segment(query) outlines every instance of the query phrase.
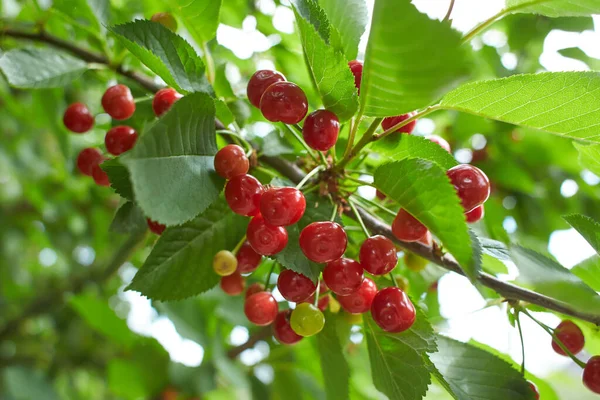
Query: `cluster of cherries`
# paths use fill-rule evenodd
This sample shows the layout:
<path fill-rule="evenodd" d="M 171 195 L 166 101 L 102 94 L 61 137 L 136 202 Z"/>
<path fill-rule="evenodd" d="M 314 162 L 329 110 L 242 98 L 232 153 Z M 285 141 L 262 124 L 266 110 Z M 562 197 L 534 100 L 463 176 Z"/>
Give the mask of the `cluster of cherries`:
<path fill-rule="evenodd" d="M 121 83 L 108 88 L 102 96 L 101 103 L 104 111 L 114 119 L 119 121 L 126 120 L 133 116 L 136 109 L 135 101 L 129 88 Z M 108 174 L 99 166 L 108 158 L 97 148 L 84 148 L 77 157 L 77 167 L 82 174 L 92 177 L 97 184 L 103 186 L 110 186 Z M 138 132 L 133 128 L 126 125 L 119 125 L 111 128 L 105 135 L 105 146 L 108 153 L 115 156 L 122 154 L 134 147 L 138 137 Z M 63 117 L 63 123 L 68 130 L 80 134 L 87 132 L 93 128 L 96 119 L 85 104 L 77 102 L 70 105 L 65 111 Z M 152 103 L 153 111 L 157 117 L 162 116 L 182 95 L 170 87 L 158 91 L 155 95 Z M 152 232 L 160 235 L 164 231 L 165 226 L 157 222 L 147 219 L 148 225 Z"/>

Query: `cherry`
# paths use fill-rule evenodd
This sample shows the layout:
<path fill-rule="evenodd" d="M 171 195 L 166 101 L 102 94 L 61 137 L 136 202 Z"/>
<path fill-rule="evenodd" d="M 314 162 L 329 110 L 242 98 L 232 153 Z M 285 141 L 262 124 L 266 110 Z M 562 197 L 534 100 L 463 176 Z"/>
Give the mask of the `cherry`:
<path fill-rule="evenodd" d="M 332 292 L 341 296 L 349 295 L 357 291 L 361 286 L 364 277 L 362 265 L 354 260 L 346 258 L 341 258 L 330 262 L 329 261 L 323 271 L 323 278 Z"/>
<path fill-rule="evenodd" d="M 100 166 L 101 162 L 92 166 L 92 176 L 96 184 L 97 184 L 101 186 L 109 187 L 110 183 L 108 175 Z"/>
<path fill-rule="evenodd" d="M 433 245 L 433 239 L 431 234 L 428 230 L 427 233 L 416 242 L 418 242 L 430 247 Z"/>
<path fill-rule="evenodd" d="M 177 30 L 177 22 L 174 17 L 170 13 L 166 12 L 159 12 L 161 13 L 156 13 L 151 17 L 151 21 L 159 23 L 168 29 L 174 32 Z"/>
<path fill-rule="evenodd" d="M 392 224 L 392 231 L 398 239 L 407 242 L 411 242 L 418 241 L 426 235 L 428 231 L 426 227 L 409 213 L 403 209 L 400 209 Z"/>
<path fill-rule="evenodd" d="M 582 331 L 576 324 L 569 320 L 564 320 L 555 328 L 554 332 L 556 336 L 567 349 L 574 355 L 580 352 L 583 348 L 585 344 L 585 339 Z M 555 352 L 566 357 L 567 354 L 563 351 L 555 340 L 552 340 L 552 347 Z"/>
<path fill-rule="evenodd" d="M 323 313 L 315 306 L 309 303 L 299 303 L 291 313 L 290 324 L 295 333 L 301 336 L 306 337 L 314 335 L 320 332 L 324 328 L 325 320 Z"/>
<path fill-rule="evenodd" d="M 259 212 L 260 200 L 264 190 L 262 184 L 253 176 L 245 174 L 231 178 L 225 188 L 225 197 L 228 204 L 233 212 L 245 216 L 256 216 Z"/>
<path fill-rule="evenodd" d="M 82 103 L 73 103 L 65 110 L 63 118 L 63 122 L 66 128 L 73 132 L 78 133 L 84 133 L 88 131 L 93 127 L 94 123 L 94 116 L 90 112 L 86 105 Z"/>
<path fill-rule="evenodd" d="M 114 155 L 119 155 L 131 149 L 137 141 L 138 135 L 136 130 L 128 126 L 121 125 L 111 128 L 107 133 L 105 137 L 105 145 L 108 152 Z"/>
<path fill-rule="evenodd" d="M 438 289 L 438 285 L 439 285 L 438 281 L 432 282 L 428 289 L 428 292 L 431 293 L 437 293 Z"/>
<path fill-rule="evenodd" d="M 317 305 L 318 308 L 323 312 L 325 311 L 330 302 L 330 298 L 332 298 L 328 295 L 326 295 L 319 298 Z"/>
<path fill-rule="evenodd" d="M 484 207 L 483 205 L 479 205 L 470 211 L 466 213 L 465 214 L 467 223 L 473 223 L 477 222 L 483 218 L 484 216 Z"/>
<path fill-rule="evenodd" d="M 415 321 L 416 317 L 416 312 L 413 304 L 406 294 L 400 289 L 396 287 L 389 287 L 383 289 L 377 293 L 373 300 L 371 307 L 371 313 L 376 323 L 384 330 L 388 332 L 398 333 L 405 331 L 411 327 Z"/>
<path fill-rule="evenodd" d="M 399 116 L 385 118 L 381 124 L 384 130 L 387 130 L 400 123 L 412 117 L 415 114 L 411 112 L 411 113 L 404 114 Z M 414 129 L 416 125 L 416 120 L 414 120 L 409 123 L 394 131 L 394 132 L 399 133 L 404 133 L 411 134 Z"/>
<path fill-rule="evenodd" d="M 245 281 L 240 273 L 236 272 L 230 275 L 221 277 L 220 286 L 223 291 L 229 295 L 233 296 L 241 294 L 243 292 L 245 285 Z"/>
<path fill-rule="evenodd" d="M 136 107 L 133 97 L 130 90 L 126 85 L 118 84 L 107 89 L 102 98 L 101 102 L 104 110 L 113 118 L 119 120 L 124 120 L 130 118 L 135 111 Z"/>
<path fill-rule="evenodd" d="M 303 217 L 306 207 L 306 201 L 304 196 L 300 190 L 290 187 L 284 187 L 280 188 L 271 188 L 265 191 L 261 198 L 260 207 L 260 213 L 268 223 L 274 226 L 288 226 L 296 223 Z"/>
<path fill-rule="evenodd" d="M 529 385 L 534 394 L 535 400 L 539 400 L 540 398 L 540 396 L 539 391 L 537 387 L 533 382 L 529 381 L 526 382 L 529 384 Z"/>
<path fill-rule="evenodd" d="M 409 280 L 405 277 L 400 275 L 397 275 L 394 277 L 399 288 L 405 292 L 406 292 L 409 290 L 410 284 Z"/>
<path fill-rule="evenodd" d="M 312 261 L 319 263 L 326 263 L 340 258 L 345 252 L 347 245 L 347 236 L 342 226 L 334 222 L 326 221 L 314 222 L 305 227 L 300 233 L 299 242 L 302 251 L 306 257 Z"/>
<path fill-rule="evenodd" d="M 428 260 L 425 259 L 411 252 L 406 251 L 404 257 L 404 262 L 407 268 L 412 271 L 417 272 L 424 270 L 428 263 Z"/>
<path fill-rule="evenodd" d="M 277 302 L 270 292 L 258 292 L 248 297 L 245 301 L 244 308 L 244 312 L 249 321 L 258 326 L 265 326 L 271 324 L 276 319 L 278 312 L 278 306 Z"/>
<path fill-rule="evenodd" d="M 462 164 L 452 168 L 446 172 L 455 188 L 465 211 L 468 212 L 479 205 L 483 204 L 488 198 L 490 194 L 490 183 L 488 178 L 485 173 L 476 167 L 466 164 Z"/>
<path fill-rule="evenodd" d="M 218 151 L 215 156 L 214 161 L 214 168 L 218 175 L 228 180 L 236 176 L 247 174 L 249 167 L 249 161 L 243 148 L 234 144 L 229 144 Z"/>
<path fill-rule="evenodd" d="M 236 256 L 238 264 L 238 270 L 241 274 L 245 274 L 250 273 L 255 271 L 259 265 L 263 257 L 255 251 L 250 244 L 246 241 L 242 245 L 238 251 Z"/>
<path fill-rule="evenodd" d="M 261 98 L 268 87 L 277 82 L 285 82 L 286 80 L 283 74 L 272 70 L 259 70 L 253 74 L 248 83 L 247 88 L 247 95 L 251 104 L 260 109 Z"/>
<path fill-rule="evenodd" d="M 440 146 L 449 153 L 451 153 L 451 149 L 450 145 L 446 140 L 441 137 L 437 135 L 431 135 L 425 138 L 439 145 Z"/>
<path fill-rule="evenodd" d="M 298 303 L 307 299 L 314 294 L 316 290 L 316 286 L 311 279 L 301 274 L 291 270 L 287 269 L 279 274 L 277 286 L 282 296 L 289 301 Z"/>
<path fill-rule="evenodd" d="M 365 278 L 362 283 L 360 288 L 353 294 L 346 296 L 338 296 L 337 300 L 346 311 L 352 314 L 360 314 L 368 311 L 371 307 L 374 298 L 377 293 L 377 288 L 374 282 L 370 278 Z"/>
<path fill-rule="evenodd" d="M 376 190 L 376 197 L 381 200 L 384 200 L 388 197 L 385 194 L 377 189 Z"/>
<path fill-rule="evenodd" d="M 248 287 L 246 291 L 245 298 L 247 298 L 256 293 L 265 291 L 265 287 L 262 283 L 255 282 Z M 232 274 L 235 275 L 237 274 Z"/>
<path fill-rule="evenodd" d="M 308 110 L 308 102 L 305 94 L 301 88 L 294 84 L 289 82 L 278 82 L 271 85 L 265 90 L 260 103 L 260 108 L 263 115 L 266 119 L 272 122 L 282 122 L 286 124 L 295 124 L 301 121 L 305 117 Z"/>
<path fill-rule="evenodd" d="M 600 356 L 592 356 L 588 361 L 584 369 L 583 374 L 583 382 L 586 387 L 595 393 L 600 394 Z"/>
<path fill-rule="evenodd" d="M 147 224 L 150 231 L 158 235 L 162 234 L 166 228 L 166 226 L 157 222 L 147 218 Z"/>
<path fill-rule="evenodd" d="M 376 235 L 365 240 L 361 246 L 359 256 L 360 262 L 366 271 L 374 275 L 383 275 L 392 271 L 396 266 L 398 259 L 396 247 L 391 240 L 381 235 Z"/>
<path fill-rule="evenodd" d="M 172 88 L 165 88 L 158 91 L 155 95 L 153 99 L 152 106 L 154 113 L 157 117 L 160 117 L 168 111 L 176 101 L 183 97 L 182 95 Z"/>
<path fill-rule="evenodd" d="M 262 216 L 259 215 L 251 219 L 247 229 L 247 237 L 248 241 L 254 250 L 259 254 L 267 256 L 276 254 L 282 251 L 286 247 L 288 240 L 288 233 L 284 227 L 277 227 L 267 224 Z"/>
<path fill-rule="evenodd" d="M 301 340 L 303 337 L 297 334 L 292 328 L 290 322 L 291 310 L 285 310 L 278 313 L 273 325 L 273 334 L 278 341 L 283 344 L 290 345 L 294 344 Z"/>
<path fill-rule="evenodd" d="M 237 260 L 233 253 L 229 251 L 225 250 L 221 250 L 214 255 L 213 262 L 213 269 L 215 273 L 221 276 L 228 276 L 236 272 L 237 266 Z"/>
<path fill-rule="evenodd" d="M 82 150 L 79 154 L 77 158 L 77 167 L 81 173 L 88 176 L 92 176 L 92 172 L 93 166 L 98 164 L 102 162 L 104 158 L 102 154 L 98 149 L 94 148 L 87 148 Z"/>
<path fill-rule="evenodd" d="M 360 93 L 360 89 L 362 77 L 363 69 L 363 65 L 360 61 L 356 60 L 353 60 L 348 63 L 348 65 L 351 71 L 354 76 L 355 85 L 358 90 L 359 95 Z"/>
<path fill-rule="evenodd" d="M 335 114 L 327 110 L 318 110 L 308 115 L 304 123 L 302 131 L 303 137 L 308 146 L 313 149 L 325 152 L 335 145 L 339 135 L 340 125 L 338 118 Z"/>

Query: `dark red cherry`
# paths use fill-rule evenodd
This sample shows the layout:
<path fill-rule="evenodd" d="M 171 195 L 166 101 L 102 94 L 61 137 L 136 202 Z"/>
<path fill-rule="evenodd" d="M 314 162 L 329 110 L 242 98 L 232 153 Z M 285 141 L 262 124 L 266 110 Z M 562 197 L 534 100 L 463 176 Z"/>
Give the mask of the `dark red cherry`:
<path fill-rule="evenodd" d="M 359 314 L 367 312 L 371 307 L 374 298 L 377 293 L 377 288 L 374 282 L 370 278 L 365 278 L 357 291 L 352 294 L 345 296 L 338 296 L 337 300 L 346 311 L 352 314 Z"/>
<path fill-rule="evenodd" d="M 308 108 L 308 102 L 305 94 L 301 88 L 294 84 L 289 82 L 277 82 L 268 87 L 265 91 L 261 99 L 260 108 L 263 115 L 266 119 L 272 122 L 282 122 L 286 124 L 295 124 L 301 121 L 306 115 Z"/>
<path fill-rule="evenodd" d="M 306 207 L 306 201 L 304 196 L 300 190 L 290 187 L 283 187 L 279 188 L 273 187 L 264 192 L 261 198 L 260 207 L 260 212 L 264 219 L 270 224 L 274 226 L 288 226 L 296 223 L 303 217 Z"/>
<path fill-rule="evenodd" d="M 260 109 L 260 102 L 263 95 L 267 88 L 273 84 L 279 82 L 287 81 L 284 75 L 279 72 L 271 70 L 258 70 L 250 79 L 247 88 L 247 95 L 251 104 Z"/>
<path fill-rule="evenodd" d="M 108 152 L 114 155 L 119 155 L 131 149 L 137 141 L 138 135 L 136 130 L 128 126 L 121 125 L 111 128 L 107 133 L 105 137 L 105 145 Z"/>
<path fill-rule="evenodd" d="M 244 312 L 249 321 L 258 326 L 265 326 L 271 324 L 276 319 L 278 312 L 278 306 L 277 302 L 270 292 L 258 292 L 248 297 L 245 301 L 244 308 Z"/>
<path fill-rule="evenodd" d="M 383 289 L 377 293 L 373 300 L 371 307 L 371 313 L 374 320 L 384 331 L 396 333 L 403 332 L 411 327 L 415 321 L 416 317 L 416 312 L 413 304 L 406 294 L 400 289 L 396 287 L 389 287 Z"/>
<path fill-rule="evenodd" d="M 323 278 L 330 290 L 335 293 L 341 296 L 349 295 L 357 291 L 360 287 L 364 278 L 363 267 L 357 261 L 347 258 L 342 258 L 329 262 L 323 270 Z"/>
<path fill-rule="evenodd" d="M 466 213 L 465 212 L 466 220 L 469 223 L 473 223 L 477 222 L 483 218 L 484 216 L 484 207 L 483 205 L 479 205 L 470 211 Z"/>
<path fill-rule="evenodd" d="M 411 113 L 404 114 L 399 116 L 385 118 L 382 123 L 382 126 L 385 131 L 400 123 L 412 117 L 415 114 L 411 112 Z M 394 131 L 394 132 L 399 133 L 404 133 L 411 134 L 416 126 L 416 120 L 414 120 L 409 123 Z"/>
<path fill-rule="evenodd" d="M 569 320 L 564 320 L 555 328 L 554 332 L 556 336 L 569 351 L 574 355 L 578 354 L 583 348 L 585 344 L 585 338 L 582 331 L 576 324 Z M 565 356 L 567 355 L 560 347 L 555 340 L 552 340 L 552 347 L 555 352 L 561 355 Z"/>
<path fill-rule="evenodd" d="M 324 263 L 336 260 L 344 254 L 347 246 L 347 236 L 342 226 L 334 222 L 326 221 L 314 222 L 305 227 L 300 234 L 299 243 L 302 251 L 306 257 L 312 261 L 319 263 Z"/>
<path fill-rule="evenodd" d="M 316 290 L 316 286 L 311 279 L 301 274 L 291 270 L 285 269 L 279 275 L 277 285 L 279 291 L 284 298 L 289 301 L 298 303 L 309 298 L 310 296 L 314 294 Z"/>
<path fill-rule="evenodd" d="M 540 396 L 539 391 L 537 387 L 533 382 L 529 381 L 526 382 L 529 384 L 529 385 L 534 394 L 535 400 L 539 400 L 540 398 Z"/>
<path fill-rule="evenodd" d="M 478 168 L 468 164 L 462 164 L 452 168 L 446 172 L 455 188 L 465 211 L 468 212 L 479 205 L 483 204 L 488 198 L 490 194 L 490 183 L 488 178 L 485 173 Z"/>
<path fill-rule="evenodd" d="M 92 166 L 92 176 L 96 184 L 98 185 L 107 187 L 110 186 L 110 183 L 108 175 L 100 166 L 101 162 Z"/>
<path fill-rule="evenodd" d="M 245 274 L 254 272 L 257 268 L 262 260 L 262 256 L 255 251 L 247 240 L 239 249 L 236 256 L 238 263 L 237 269 L 241 274 Z"/>
<path fill-rule="evenodd" d="M 247 157 L 243 148 L 234 144 L 229 144 L 218 151 L 215 156 L 214 165 L 216 172 L 222 177 L 228 180 L 236 176 L 247 174 L 249 167 L 249 160 Z"/>
<path fill-rule="evenodd" d="M 398 259 L 396 247 L 391 240 L 381 235 L 376 235 L 365 240 L 361 246 L 359 255 L 360 263 L 366 271 L 374 275 L 383 275 L 392 271 L 396 266 Z"/>
<path fill-rule="evenodd" d="M 247 298 L 256 293 L 265 291 L 265 287 L 263 284 L 256 282 L 255 282 L 248 287 L 246 291 L 245 298 Z"/>
<path fill-rule="evenodd" d="M 90 112 L 86 105 L 82 103 L 73 103 L 65 110 L 63 118 L 63 122 L 66 128 L 73 132 L 78 133 L 84 133 L 88 131 L 93 127 L 94 123 L 94 116 Z"/>
<path fill-rule="evenodd" d="M 152 106 L 155 116 L 159 117 L 166 113 L 172 106 L 176 101 L 183 97 L 182 95 L 172 88 L 165 88 L 158 91 L 153 98 Z"/>
<path fill-rule="evenodd" d="M 229 206 L 234 213 L 245 216 L 254 216 L 259 213 L 260 201 L 262 195 L 264 191 L 262 184 L 254 177 L 246 174 L 246 175 L 235 176 L 229 180 L 225 187 L 225 197 Z"/>
<path fill-rule="evenodd" d="M 273 334 L 278 341 L 283 344 L 290 345 L 294 344 L 301 340 L 303 337 L 295 333 L 291 327 L 290 322 L 291 310 L 285 310 L 280 312 L 279 312 L 277 316 L 273 325 Z"/>
<path fill-rule="evenodd" d="M 589 359 L 583 372 L 583 382 L 586 387 L 595 393 L 600 394 L 600 356 L 597 355 L 592 357 Z"/>
<path fill-rule="evenodd" d="M 446 140 L 441 137 L 437 135 L 431 135 L 425 138 L 437 144 L 449 153 L 451 153 L 451 149 L 450 145 Z"/>
<path fill-rule="evenodd" d="M 133 97 L 130 90 L 126 85 L 118 84 L 107 89 L 102 98 L 101 102 L 104 110 L 113 118 L 119 120 L 124 120 L 130 118 L 135 111 L 136 107 Z"/>
<path fill-rule="evenodd" d="M 232 296 L 238 295 L 242 293 L 244 289 L 245 285 L 245 281 L 241 274 L 235 271 L 233 274 L 226 276 L 221 276 L 220 286 L 223 291 L 228 294 Z"/>
<path fill-rule="evenodd" d="M 288 240 L 288 235 L 287 230 L 283 227 L 278 227 L 267 224 L 262 215 L 257 215 L 250 222 L 247 229 L 247 237 L 248 241 L 254 250 L 258 253 L 267 256 L 276 254 L 282 251 L 286 247 Z"/>
<path fill-rule="evenodd" d="M 403 209 L 400 209 L 392 225 L 392 231 L 398 239 L 407 242 L 411 242 L 418 241 L 427 234 L 427 228 L 409 213 Z"/>
<path fill-rule="evenodd" d="M 360 93 L 360 89 L 362 77 L 363 69 L 363 65 L 360 61 L 356 60 L 355 60 L 348 62 L 348 65 L 351 71 L 354 76 L 355 86 L 358 90 L 359 95 Z"/>
<path fill-rule="evenodd" d="M 157 222 L 147 218 L 147 224 L 151 232 L 156 233 L 154 234 L 160 235 L 163 233 L 166 228 L 166 226 Z"/>
<path fill-rule="evenodd" d="M 307 116 L 303 126 L 302 132 L 305 142 L 313 149 L 321 151 L 326 151 L 335 145 L 338 138 L 340 127 L 339 120 L 335 114 L 327 110 L 317 110 Z"/>
<path fill-rule="evenodd" d="M 79 154 L 77 158 L 77 167 L 81 173 L 88 176 L 92 176 L 92 171 L 94 166 L 100 163 L 105 159 L 99 149 L 93 148 L 87 148 L 82 150 Z"/>

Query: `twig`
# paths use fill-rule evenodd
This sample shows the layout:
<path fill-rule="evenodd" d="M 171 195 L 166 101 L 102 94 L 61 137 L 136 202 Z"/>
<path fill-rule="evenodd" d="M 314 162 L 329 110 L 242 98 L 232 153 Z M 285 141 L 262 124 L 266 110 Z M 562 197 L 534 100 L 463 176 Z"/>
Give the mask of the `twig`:
<path fill-rule="evenodd" d="M 452 13 L 455 2 L 455 0 L 451 0 L 447 13 L 444 18 L 442 22 L 449 21 Z"/>
<path fill-rule="evenodd" d="M 253 347 L 259 341 L 267 339 L 271 334 L 271 326 L 267 326 L 257 331 L 257 332 L 250 336 L 248 340 L 243 344 L 230 349 L 227 353 L 227 357 L 230 359 L 234 359 L 238 356 L 244 351 Z"/>

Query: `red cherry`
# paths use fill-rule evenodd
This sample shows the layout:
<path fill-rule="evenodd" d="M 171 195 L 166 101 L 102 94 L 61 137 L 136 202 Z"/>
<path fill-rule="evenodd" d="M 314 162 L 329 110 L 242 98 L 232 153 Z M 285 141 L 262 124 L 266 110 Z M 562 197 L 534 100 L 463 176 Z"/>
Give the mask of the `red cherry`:
<path fill-rule="evenodd" d="M 327 110 L 317 110 L 307 116 L 303 126 L 302 132 L 305 142 L 313 149 L 325 152 L 335 145 L 338 138 L 340 127 L 339 120 L 335 114 Z"/>
<path fill-rule="evenodd" d="M 282 296 L 289 301 L 298 303 L 309 298 L 309 297 L 315 293 L 316 289 L 316 285 L 306 276 L 291 270 L 287 269 L 279 274 L 277 286 Z"/>
<path fill-rule="evenodd" d="M 306 201 L 304 196 L 300 190 L 290 187 L 284 187 L 280 188 L 271 188 L 265 191 L 261 198 L 260 207 L 260 212 L 267 222 L 274 226 L 288 226 L 296 223 L 303 217 L 306 207 Z"/>
<path fill-rule="evenodd" d="M 357 291 L 361 286 L 363 279 L 364 279 L 363 268 L 357 261 L 347 258 L 340 258 L 340 259 L 327 263 L 327 264 L 323 271 L 323 278 L 332 292 L 341 296 L 349 295 Z"/>
<path fill-rule="evenodd" d="M 147 224 L 151 232 L 156 233 L 154 234 L 160 235 L 163 233 L 166 228 L 166 226 L 157 222 L 147 218 Z"/>
<path fill-rule="evenodd" d="M 490 194 L 490 183 L 488 178 L 485 173 L 476 167 L 468 164 L 462 164 L 452 168 L 447 171 L 447 175 L 454 186 L 460 199 L 464 209 L 467 212 L 484 203 L 488 198 Z"/>
<path fill-rule="evenodd" d="M 381 200 L 385 200 L 387 196 L 382 192 L 377 189 L 376 192 L 376 197 Z"/>
<path fill-rule="evenodd" d="M 262 215 L 257 215 L 250 222 L 247 229 L 247 237 L 248 241 L 254 250 L 258 253 L 267 256 L 276 254 L 282 251 L 286 247 L 288 240 L 288 233 L 284 227 L 277 227 L 267 224 Z"/>
<path fill-rule="evenodd" d="M 260 200 L 264 190 L 263 186 L 255 177 L 246 174 L 234 177 L 228 182 L 225 188 L 225 197 L 228 204 L 233 212 L 245 216 L 256 216 L 259 212 Z"/>
<path fill-rule="evenodd" d="M 385 118 L 381 124 L 384 130 L 387 130 L 400 123 L 412 117 L 415 114 L 411 112 L 411 113 L 404 114 L 399 116 Z M 411 134 L 414 129 L 416 125 L 416 120 L 414 120 L 409 123 L 403 126 L 395 131 L 393 132 L 400 133 L 404 133 Z"/>
<path fill-rule="evenodd" d="M 102 154 L 98 149 L 94 148 L 87 148 L 82 150 L 79 154 L 77 158 L 77 167 L 81 173 L 88 176 L 92 176 L 92 172 L 93 166 L 98 164 L 102 162 L 104 158 Z"/>
<path fill-rule="evenodd" d="M 377 288 L 374 282 L 370 278 L 365 278 L 360 287 L 356 292 L 347 296 L 338 296 L 337 300 L 346 311 L 352 314 L 360 314 L 368 311 L 371 307 L 374 298 L 377 293 Z"/>
<path fill-rule="evenodd" d="M 329 287 L 327 285 L 322 278 L 321 280 L 320 278 L 320 288 L 319 286 L 320 294 L 328 293 L 327 292 L 329 291 Z"/>
<path fill-rule="evenodd" d="M 409 213 L 403 209 L 400 209 L 392 224 L 392 231 L 398 239 L 407 242 L 411 242 L 418 241 L 427 234 L 427 228 Z"/>
<path fill-rule="evenodd" d="M 214 165 L 216 172 L 222 177 L 228 180 L 236 176 L 247 174 L 249 167 L 249 161 L 243 148 L 237 145 L 231 144 L 219 150 L 215 156 Z"/>
<path fill-rule="evenodd" d="M 535 398 L 535 400 L 539 400 L 540 398 L 540 396 L 539 391 L 537 387 L 533 382 L 529 381 L 526 382 L 529 384 L 529 385 L 534 394 Z"/>
<path fill-rule="evenodd" d="M 362 77 L 363 69 L 363 65 L 360 61 L 356 60 L 353 60 L 348 63 L 348 65 L 351 71 L 354 76 L 355 85 L 358 90 L 359 95 L 360 93 L 360 89 Z"/>
<path fill-rule="evenodd" d="M 104 110 L 113 118 L 119 120 L 124 120 L 130 118 L 135 111 L 136 107 L 133 97 L 130 90 L 126 85 L 118 84 L 107 89 L 102 98 L 101 102 Z"/>
<path fill-rule="evenodd" d="M 220 286 L 223 291 L 229 295 L 234 296 L 241 294 L 243 292 L 245 285 L 245 281 L 241 274 L 235 271 L 233 274 L 226 276 L 221 277 Z"/>
<path fill-rule="evenodd" d="M 110 184 L 109 178 L 107 174 L 100 166 L 101 162 L 92 166 L 92 176 L 96 184 L 102 186 L 108 187 Z"/>
<path fill-rule="evenodd" d="M 274 83 L 287 81 L 284 75 L 276 71 L 270 70 L 258 70 L 250 79 L 247 88 L 247 95 L 251 104 L 260 109 L 260 101 L 266 89 Z"/>
<path fill-rule="evenodd" d="M 301 340 L 303 337 L 295 333 L 291 327 L 290 322 L 291 310 L 285 310 L 278 313 L 273 326 L 273 334 L 278 341 L 283 344 L 290 345 L 294 344 Z"/>
<path fill-rule="evenodd" d="M 427 233 L 416 242 L 418 242 L 423 244 L 429 247 L 432 247 L 433 243 L 433 239 L 431 234 L 428 230 Z"/>
<path fill-rule="evenodd" d="M 282 122 L 286 124 L 295 124 L 301 121 L 306 115 L 308 108 L 308 102 L 305 94 L 301 88 L 294 84 L 289 82 L 278 82 L 269 86 L 265 91 L 261 99 L 260 108 L 263 115 L 266 119 L 272 122 Z"/>
<path fill-rule="evenodd" d="M 158 91 L 155 95 L 153 99 L 152 106 L 154 112 L 157 117 L 161 116 L 169 110 L 176 101 L 183 97 L 182 95 L 172 88 L 165 88 Z"/>
<path fill-rule="evenodd" d="M 383 275 L 388 273 L 394 269 L 398 260 L 397 251 L 393 242 L 389 239 L 380 235 L 376 235 L 365 240 L 361 246 L 359 256 L 360 262 L 366 271 L 374 275 Z"/>
<path fill-rule="evenodd" d="M 328 295 L 324 295 L 326 296 L 322 296 L 318 301 L 317 307 L 323 312 L 325 311 L 330 302 L 330 296 Z"/>
<path fill-rule="evenodd" d="M 312 261 L 319 263 L 326 263 L 340 258 L 345 252 L 347 245 L 347 236 L 342 226 L 334 222 L 326 221 L 321 222 L 314 222 L 305 227 L 300 233 L 299 242 L 302 251 L 306 257 Z"/>
<path fill-rule="evenodd" d="M 554 332 L 557 337 L 570 352 L 575 355 L 581 351 L 585 344 L 585 339 L 582 331 L 576 324 L 569 320 L 564 320 L 555 328 Z M 556 353 L 565 356 L 567 355 L 553 339 L 552 341 L 552 347 Z"/>
<path fill-rule="evenodd" d="M 278 312 L 278 306 L 277 302 L 270 292 L 258 292 L 248 297 L 245 301 L 244 308 L 244 312 L 249 321 L 258 326 L 265 326 L 271 324 L 276 319 Z"/>
<path fill-rule="evenodd" d="M 416 320 L 416 312 L 413 304 L 406 294 L 400 289 L 396 287 L 389 287 L 383 289 L 376 294 L 371 306 L 371 313 L 376 323 L 385 331 L 397 333 L 402 332 L 410 328 Z"/>
<path fill-rule="evenodd" d="M 94 123 L 94 116 L 90 112 L 86 105 L 82 103 L 73 103 L 65 110 L 63 118 L 63 122 L 66 128 L 73 132 L 78 133 L 84 133 L 88 131 L 93 127 Z"/>
<path fill-rule="evenodd" d="M 440 146 L 449 153 L 451 153 L 451 149 L 450 145 L 446 140 L 441 137 L 437 135 L 431 135 L 425 138 L 439 145 Z"/>
<path fill-rule="evenodd" d="M 114 155 L 119 155 L 131 149 L 135 145 L 138 135 L 136 130 L 128 126 L 121 125 L 114 127 L 108 131 L 105 137 L 105 145 L 108 152 Z"/>
<path fill-rule="evenodd" d="M 259 265 L 263 257 L 255 251 L 247 241 L 240 247 L 237 253 L 236 258 L 238 262 L 237 270 L 242 274 L 250 273 L 255 271 Z"/>
<path fill-rule="evenodd" d="M 473 223 L 477 222 L 483 218 L 484 216 L 484 207 L 483 205 L 479 205 L 470 211 L 466 213 L 465 214 L 467 223 Z"/>
<path fill-rule="evenodd" d="M 265 291 L 265 286 L 262 284 L 257 282 L 252 284 L 246 290 L 245 298 L 247 298 L 256 293 Z"/>
<path fill-rule="evenodd" d="M 583 382 L 586 387 L 595 393 L 600 394 L 600 356 L 594 356 L 589 359 L 584 369 L 583 376 Z"/>
<path fill-rule="evenodd" d="M 438 281 L 435 281 L 429 286 L 428 291 L 430 293 L 436 293 L 438 290 L 438 285 L 439 285 Z"/>

